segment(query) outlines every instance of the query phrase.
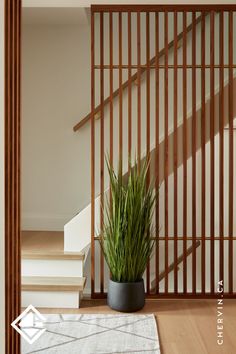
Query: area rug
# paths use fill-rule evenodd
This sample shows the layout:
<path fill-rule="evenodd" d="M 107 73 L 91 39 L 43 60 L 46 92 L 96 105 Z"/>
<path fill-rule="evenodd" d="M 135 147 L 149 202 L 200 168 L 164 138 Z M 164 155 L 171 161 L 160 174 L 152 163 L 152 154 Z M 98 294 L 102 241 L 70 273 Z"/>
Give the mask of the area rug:
<path fill-rule="evenodd" d="M 143 353 L 160 354 L 160 348 L 155 318 L 154 315 L 112 314 L 107 315 L 101 314 L 82 314 L 78 315 L 66 314 L 61 315 L 44 315 L 45 319 L 43 325 L 47 330 L 32 344 L 28 343 L 22 338 L 22 354 L 56 354 L 54 353 L 63 354 L 102 354 Z"/>

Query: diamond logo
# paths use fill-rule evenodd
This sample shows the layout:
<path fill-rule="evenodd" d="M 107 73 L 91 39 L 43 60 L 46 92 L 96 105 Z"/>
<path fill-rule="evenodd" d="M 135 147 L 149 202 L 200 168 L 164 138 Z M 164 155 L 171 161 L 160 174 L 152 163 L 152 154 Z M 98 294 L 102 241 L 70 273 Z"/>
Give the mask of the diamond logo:
<path fill-rule="evenodd" d="M 43 324 L 46 320 L 40 313 L 33 305 L 29 305 L 26 310 L 23 311 L 11 324 L 12 327 L 30 344 L 34 343 L 46 330 L 46 329 Z"/>

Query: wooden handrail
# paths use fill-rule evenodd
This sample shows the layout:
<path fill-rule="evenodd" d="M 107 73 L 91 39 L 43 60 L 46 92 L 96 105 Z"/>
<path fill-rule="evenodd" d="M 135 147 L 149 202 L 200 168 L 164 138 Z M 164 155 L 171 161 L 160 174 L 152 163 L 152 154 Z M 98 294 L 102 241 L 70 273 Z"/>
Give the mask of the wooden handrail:
<path fill-rule="evenodd" d="M 178 257 L 176 262 L 172 262 L 168 268 L 168 274 L 175 269 L 176 266 L 178 270 L 179 269 L 178 266 L 183 260 L 184 259 L 184 255 L 183 254 Z M 192 253 L 194 249 L 197 249 L 200 245 L 200 240 L 196 241 L 195 245 L 196 246 L 192 245 L 187 249 L 186 253 L 186 257 L 187 257 Z M 164 279 L 166 275 L 166 271 L 164 269 L 159 275 L 158 280 L 159 282 Z M 156 284 L 156 279 L 154 279 L 151 283 L 151 289 L 152 291 L 155 290 Z"/>
<path fill-rule="evenodd" d="M 83 126 L 90 120 L 91 116 L 91 112 L 88 114 L 72 128 L 75 132 L 81 128 Z M 121 88 L 122 91 L 128 87 L 131 81 L 131 84 L 137 80 L 138 76 L 138 71 L 133 75 L 131 76 L 130 81 L 128 80 L 124 82 Z M 119 94 L 120 90 L 119 88 L 113 92 L 112 99 L 116 98 Z M 103 102 L 103 106 L 107 105 L 110 101 L 112 96 L 108 96 Z M 99 113 L 101 109 L 101 104 L 97 106 L 96 105 L 94 112 L 95 115 Z M 154 56 L 149 62 L 149 66 L 154 65 L 156 60 L 156 56 Z M 181 41 L 183 37 L 183 32 L 182 32 L 178 34 L 177 38 L 177 42 Z M 174 39 L 168 43 L 168 50 L 170 50 L 174 45 Z M 159 52 L 158 56 L 159 58 L 163 56 L 165 52 L 165 48 L 164 48 Z M 191 31 L 193 26 L 192 23 L 187 27 L 186 31 L 187 33 Z M 196 25 L 201 21 L 202 17 L 201 15 L 195 20 Z M 141 75 L 146 71 L 146 67 L 141 67 L 140 69 Z"/>

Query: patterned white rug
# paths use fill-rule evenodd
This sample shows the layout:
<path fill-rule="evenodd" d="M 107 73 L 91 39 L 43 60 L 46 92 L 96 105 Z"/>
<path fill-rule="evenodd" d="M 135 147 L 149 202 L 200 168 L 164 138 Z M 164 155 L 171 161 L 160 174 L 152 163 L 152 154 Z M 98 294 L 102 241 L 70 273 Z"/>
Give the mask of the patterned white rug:
<path fill-rule="evenodd" d="M 22 354 L 35 354 L 39 353 L 46 354 L 102 354 L 143 353 L 160 354 L 160 348 L 155 318 L 154 315 L 112 314 L 107 315 L 101 314 L 86 314 L 76 315 L 64 314 L 62 315 L 44 315 L 46 321 L 42 324 L 47 330 L 32 344 L 28 343 L 22 338 Z"/>

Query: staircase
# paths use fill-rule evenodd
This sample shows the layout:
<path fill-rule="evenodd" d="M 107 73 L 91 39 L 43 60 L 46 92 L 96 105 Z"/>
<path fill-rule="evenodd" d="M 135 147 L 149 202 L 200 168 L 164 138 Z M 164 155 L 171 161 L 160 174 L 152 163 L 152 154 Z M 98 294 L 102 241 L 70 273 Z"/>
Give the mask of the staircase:
<path fill-rule="evenodd" d="M 80 304 L 86 281 L 84 274 L 84 266 L 87 260 L 88 253 L 88 249 L 85 249 L 80 252 L 64 252 L 64 237 L 63 232 L 40 232 L 26 231 L 22 233 L 22 306 L 26 307 L 31 304 L 37 307 L 64 308 L 78 308 Z"/>

